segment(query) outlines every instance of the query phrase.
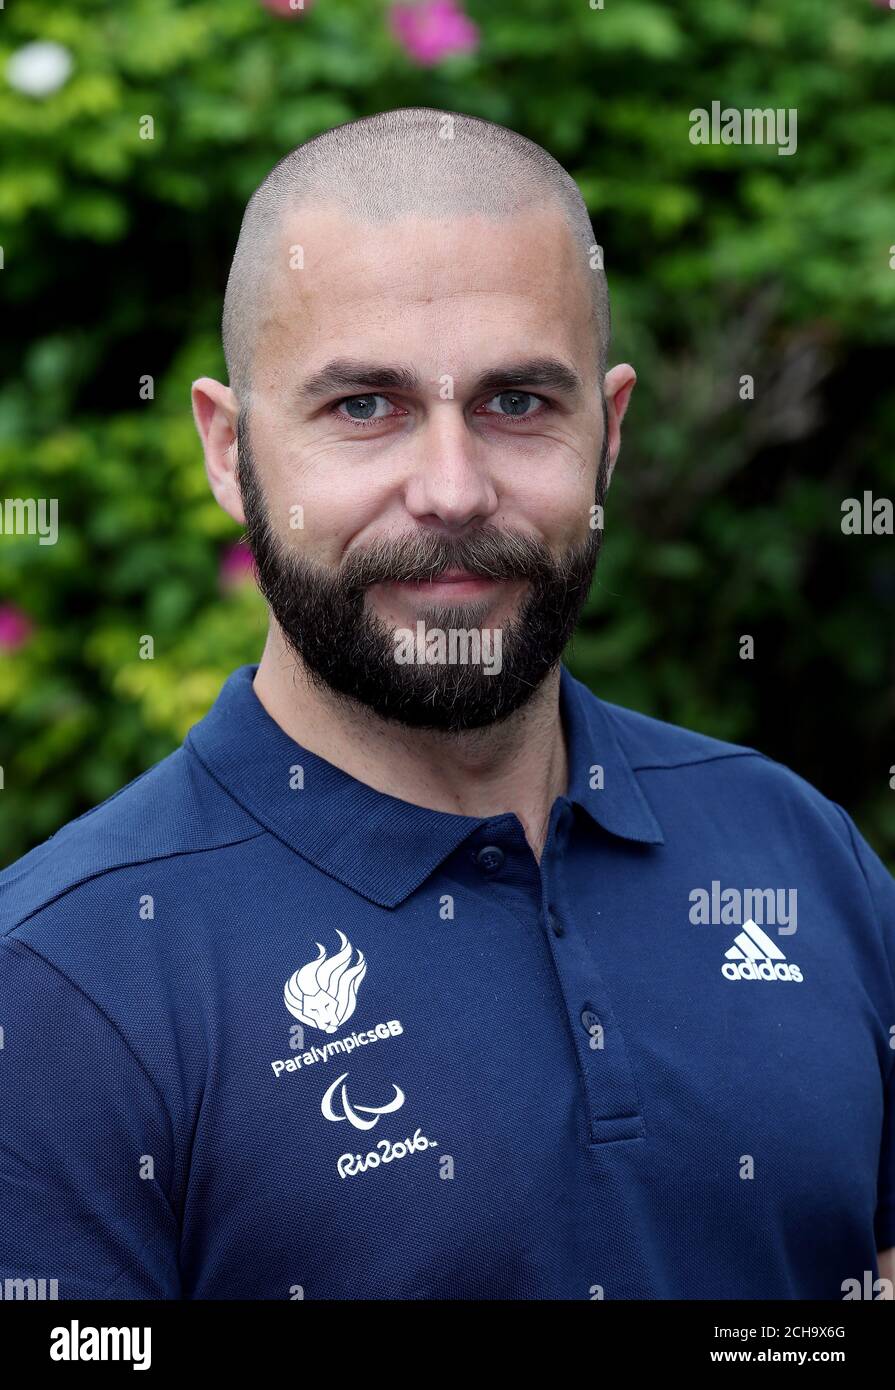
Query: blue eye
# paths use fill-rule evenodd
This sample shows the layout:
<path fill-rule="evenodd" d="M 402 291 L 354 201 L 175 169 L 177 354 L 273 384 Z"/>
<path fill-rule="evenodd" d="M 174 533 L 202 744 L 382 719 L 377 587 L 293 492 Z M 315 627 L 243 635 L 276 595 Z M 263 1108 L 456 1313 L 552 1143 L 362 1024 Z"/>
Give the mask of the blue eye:
<path fill-rule="evenodd" d="M 526 418 L 539 412 L 527 409 L 529 405 L 545 404 L 542 398 L 529 392 L 517 390 L 508 390 L 499 393 L 491 398 L 485 405 L 490 405 L 495 401 L 500 403 L 501 408 L 498 412 L 487 411 L 486 413 L 504 414 L 506 418 Z"/>
<path fill-rule="evenodd" d="M 349 420 L 357 426 L 373 425 L 402 414 L 386 396 L 371 392 L 358 394 L 343 398 L 332 405 L 331 410 L 340 419 Z M 512 423 L 538 417 L 544 410 L 549 409 L 549 402 L 534 393 L 520 390 L 509 389 L 498 393 L 477 408 L 477 412 L 505 419 Z M 489 408 L 499 402 L 499 408 L 495 410 Z"/>
<path fill-rule="evenodd" d="M 349 397 L 337 402 L 335 407 L 336 413 L 340 413 L 340 407 L 345 406 L 349 413 L 347 417 L 359 422 L 375 419 L 388 418 L 384 414 L 378 413 L 377 402 L 384 402 L 386 406 L 390 404 L 385 397 L 374 393 L 370 393 Z"/>

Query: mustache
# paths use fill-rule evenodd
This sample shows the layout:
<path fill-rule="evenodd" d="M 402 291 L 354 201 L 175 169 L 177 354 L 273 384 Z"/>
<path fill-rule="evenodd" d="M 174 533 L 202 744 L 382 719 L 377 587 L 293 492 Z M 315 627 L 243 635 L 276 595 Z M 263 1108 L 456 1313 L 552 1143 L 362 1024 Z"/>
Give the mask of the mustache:
<path fill-rule="evenodd" d="M 555 572 L 557 563 L 547 544 L 522 532 L 485 526 L 461 536 L 451 537 L 432 532 L 418 532 L 385 539 L 347 556 L 338 567 L 339 580 L 346 590 L 359 593 L 374 584 L 389 582 L 424 582 L 447 570 L 462 570 L 480 578 L 544 580 Z"/>

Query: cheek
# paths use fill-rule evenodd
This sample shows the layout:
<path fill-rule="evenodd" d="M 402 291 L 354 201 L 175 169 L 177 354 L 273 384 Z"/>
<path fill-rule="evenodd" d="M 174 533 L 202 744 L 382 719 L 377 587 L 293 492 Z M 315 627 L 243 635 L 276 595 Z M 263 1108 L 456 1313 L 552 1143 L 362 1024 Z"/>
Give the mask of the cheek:
<path fill-rule="evenodd" d="M 509 504 L 526 512 L 536 525 L 540 519 L 553 532 L 580 529 L 594 500 L 599 454 L 599 440 L 584 436 L 578 431 L 554 426 L 551 431 L 520 442 L 513 454 L 501 462 L 500 483 Z"/>
<path fill-rule="evenodd" d="M 338 565 L 350 547 L 381 536 L 388 531 L 395 532 L 412 528 L 412 521 L 395 506 L 393 491 L 375 480 L 370 470 L 362 471 L 357 464 L 350 465 L 329 460 L 325 468 L 303 469 L 300 474 L 288 474 L 279 482 L 282 515 L 293 509 L 301 523 L 289 531 L 285 539 L 309 558 L 331 566 Z"/>
<path fill-rule="evenodd" d="M 588 529 L 595 495 L 596 470 L 576 466 L 567 468 L 560 473 L 554 472 L 549 479 L 538 482 L 537 486 L 516 494 L 514 510 L 518 511 L 530 528 L 539 531 L 550 546 L 561 546 L 575 540 L 580 540 Z"/>
<path fill-rule="evenodd" d="M 266 504 L 272 528 L 285 542 L 318 559 L 328 560 L 339 559 L 344 540 L 364 524 L 375 501 L 369 472 L 364 476 L 356 464 L 295 447 L 278 451 L 273 458 L 268 458 L 263 479 Z"/>

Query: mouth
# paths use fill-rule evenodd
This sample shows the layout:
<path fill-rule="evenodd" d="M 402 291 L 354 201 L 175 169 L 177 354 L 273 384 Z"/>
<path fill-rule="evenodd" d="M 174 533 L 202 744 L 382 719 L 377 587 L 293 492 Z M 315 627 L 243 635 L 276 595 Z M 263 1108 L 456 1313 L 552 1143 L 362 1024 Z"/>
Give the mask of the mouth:
<path fill-rule="evenodd" d="M 397 592 L 408 595 L 429 598 L 445 597 L 454 599 L 479 596 L 492 590 L 503 581 L 456 569 L 449 569 L 424 580 L 402 581 L 391 582 L 389 586 Z"/>

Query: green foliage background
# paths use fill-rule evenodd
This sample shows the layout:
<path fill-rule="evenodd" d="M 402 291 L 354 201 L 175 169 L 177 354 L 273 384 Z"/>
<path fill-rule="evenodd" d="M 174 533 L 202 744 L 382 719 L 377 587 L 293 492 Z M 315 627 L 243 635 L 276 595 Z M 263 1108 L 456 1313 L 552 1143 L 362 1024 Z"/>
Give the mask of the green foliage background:
<path fill-rule="evenodd" d="M 0 239 L 4 248 L 0 495 L 59 498 L 60 541 L 0 535 L 0 602 L 15 603 L 36 625 L 30 642 L 0 655 L 0 862 L 7 863 L 168 753 L 209 706 L 230 669 L 260 655 L 265 611 L 250 585 L 221 593 L 219 552 L 239 534 L 209 494 L 189 407 L 189 382 L 205 372 L 225 379 L 218 330 L 223 291 L 244 203 L 285 151 L 329 125 L 392 106 L 430 105 L 484 116 L 512 126 L 549 148 L 580 182 L 607 260 L 615 333 L 610 361 L 632 360 L 639 374 L 607 513 L 607 541 L 587 615 L 568 657 L 571 668 L 605 698 L 771 753 L 847 806 L 888 863 L 895 864 L 893 705 L 893 538 L 841 535 L 841 500 L 864 492 L 895 498 L 895 269 L 895 148 L 892 111 L 895 13 L 869 0 L 676 0 L 609 0 L 596 12 L 583 0 L 471 0 L 466 9 L 482 30 L 479 52 L 422 69 L 396 45 L 376 0 L 317 0 L 300 20 L 278 18 L 253 0 L 83 0 L 50 7 L 42 0 L 9 0 L 0 15 L 0 68 L 25 41 L 50 37 L 71 49 L 75 73 L 51 98 L 26 98 L 0 80 Z M 798 109 L 798 153 L 788 158 L 767 147 L 691 145 L 688 112 L 712 104 Z M 756 400 L 739 400 L 741 374 L 755 375 Z M 142 633 L 155 636 L 155 661 L 137 657 Z M 755 660 L 739 660 L 742 633 L 755 636 Z M 143 375 L 155 377 L 155 400 L 138 398 Z M 138 138 L 143 115 L 155 118 L 155 140 Z"/>

